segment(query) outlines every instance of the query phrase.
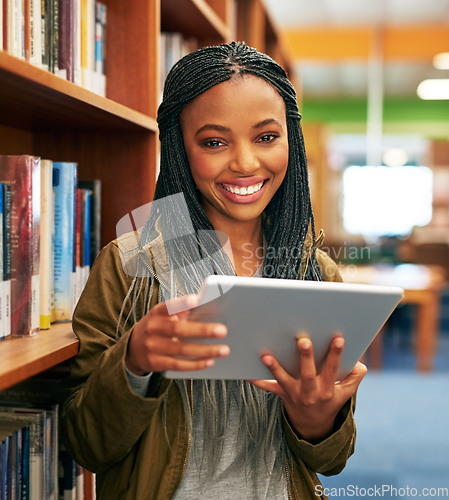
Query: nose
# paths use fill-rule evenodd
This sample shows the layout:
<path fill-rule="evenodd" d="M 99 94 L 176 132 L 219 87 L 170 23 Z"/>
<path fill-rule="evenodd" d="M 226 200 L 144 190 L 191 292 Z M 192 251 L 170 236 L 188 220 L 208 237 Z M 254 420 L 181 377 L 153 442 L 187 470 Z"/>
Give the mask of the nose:
<path fill-rule="evenodd" d="M 248 175 L 260 168 L 260 163 L 251 145 L 241 144 L 237 144 L 234 149 L 234 153 L 229 166 L 230 170 L 235 172 L 239 172 L 243 174 Z"/>

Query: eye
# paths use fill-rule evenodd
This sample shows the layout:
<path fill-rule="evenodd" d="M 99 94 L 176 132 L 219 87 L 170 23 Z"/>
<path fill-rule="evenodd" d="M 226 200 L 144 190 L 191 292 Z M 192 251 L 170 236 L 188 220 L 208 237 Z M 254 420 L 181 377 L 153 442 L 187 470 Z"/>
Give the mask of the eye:
<path fill-rule="evenodd" d="M 221 141 L 216 139 L 210 139 L 212 140 L 208 140 L 203 143 L 206 146 L 212 148 L 217 148 L 224 145 L 225 144 Z"/>
<path fill-rule="evenodd" d="M 279 136 L 275 134 L 266 134 L 262 136 L 258 139 L 258 142 L 271 142 L 277 138 Z"/>

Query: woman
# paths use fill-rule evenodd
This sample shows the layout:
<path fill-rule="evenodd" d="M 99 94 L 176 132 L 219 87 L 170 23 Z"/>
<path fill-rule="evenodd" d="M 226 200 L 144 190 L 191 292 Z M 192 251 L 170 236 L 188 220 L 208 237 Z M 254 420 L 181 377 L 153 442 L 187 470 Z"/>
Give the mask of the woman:
<path fill-rule="evenodd" d="M 321 493 L 316 473 L 333 474 L 340 472 L 354 448 L 354 394 L 367 369 L 359 363 L 345 381 L 335 382 L 344 342 L 339 336 L 333 340 L 322 372 L 316 375 L 311 342 L 304 338 L 297 343 L 301 359 L 301 379 L 292 379 L 271 355 L 261 358 L 273 375 L 273 381 L 197 381 L 167 380 L 159 375 L 165 370 L 202 370 L 228 354 L 225 325 L 189 321 L 188 310 L 196 305 L 195 293 L 206 276 L 213 273 L 293 279 L 340 280 L 336 266 L 316 245 L 308 187 L 306 159 L 294 90 L 283 71 L 273 60 L 240 42 L 197 50 L 177 63 L 168 76 L 158 116 L 161 144 L 161 169 L 151 213 L 136 245 L 136 234 L 126 235 L 104 248 L 96 262 L 74 315 L 73 327 L 80 340 L 80 352 L 73 362 L 63 411 L 65 443 L 76 460 L 97 474 L 98 499 L 267 498 L 271 499 L 314 498 Z M 196 338 L 223 338 L 221 345 L 197 344 Z"/>

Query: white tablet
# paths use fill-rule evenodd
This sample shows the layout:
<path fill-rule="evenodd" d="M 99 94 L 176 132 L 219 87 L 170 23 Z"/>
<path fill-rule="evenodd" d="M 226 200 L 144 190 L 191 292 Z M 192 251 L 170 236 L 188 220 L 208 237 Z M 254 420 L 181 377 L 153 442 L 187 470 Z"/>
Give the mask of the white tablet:
<path fill-rule="evenodd" d="M 345 339 L 345 346 L 337 379 L 341 380 L 351 371 L 404 295 L 401 287 L 275 279 L 222 276 L 210 276 L 205 281 L 200 291 L 200 305 L 190 313 L 189 318 L 193 320 L 224 323 L 228 329 L 228 335 L 223 339 L 204 340 L 203 342 L 229 345 L 231 351 L 229 357 L 216 359 L 213 367 L 204 370 L 183 372 L 168 371 L 163 374 L 168 378 L 220 379 L 268 379 L 273 378 L 269 370 L 261 361 L 261 355 L 270 352 L 293 377 L 299 378 L 300 366 L 297 339 L 298 335 L 307 335 L 312 340 L 317 370 L 321 369 L 327 354 L 331 339 L 339 332 Z"/>

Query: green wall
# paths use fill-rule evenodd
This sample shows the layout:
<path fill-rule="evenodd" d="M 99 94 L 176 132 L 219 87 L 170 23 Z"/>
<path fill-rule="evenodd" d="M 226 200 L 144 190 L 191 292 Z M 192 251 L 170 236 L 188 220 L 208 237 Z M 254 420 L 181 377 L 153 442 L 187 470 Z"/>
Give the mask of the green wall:
<path fill-rule="evenodd" d="M 366 122 L 367 118 L 367 102 L 366 98 L 352 98 L 340 99 L 325 98 L 321 99 L 309 98 L 305 98 L 300 109 L 302 115 L 304 120 L 325 122 L 330 124 L 335 123 L 359 123 Z M 383 119 L 385 123 L 394 122 L 449 122 L 449 101 L 425 101 L 417 98 L 396 98 L 398 99 L 386 98 L 384 101 Z"/>

